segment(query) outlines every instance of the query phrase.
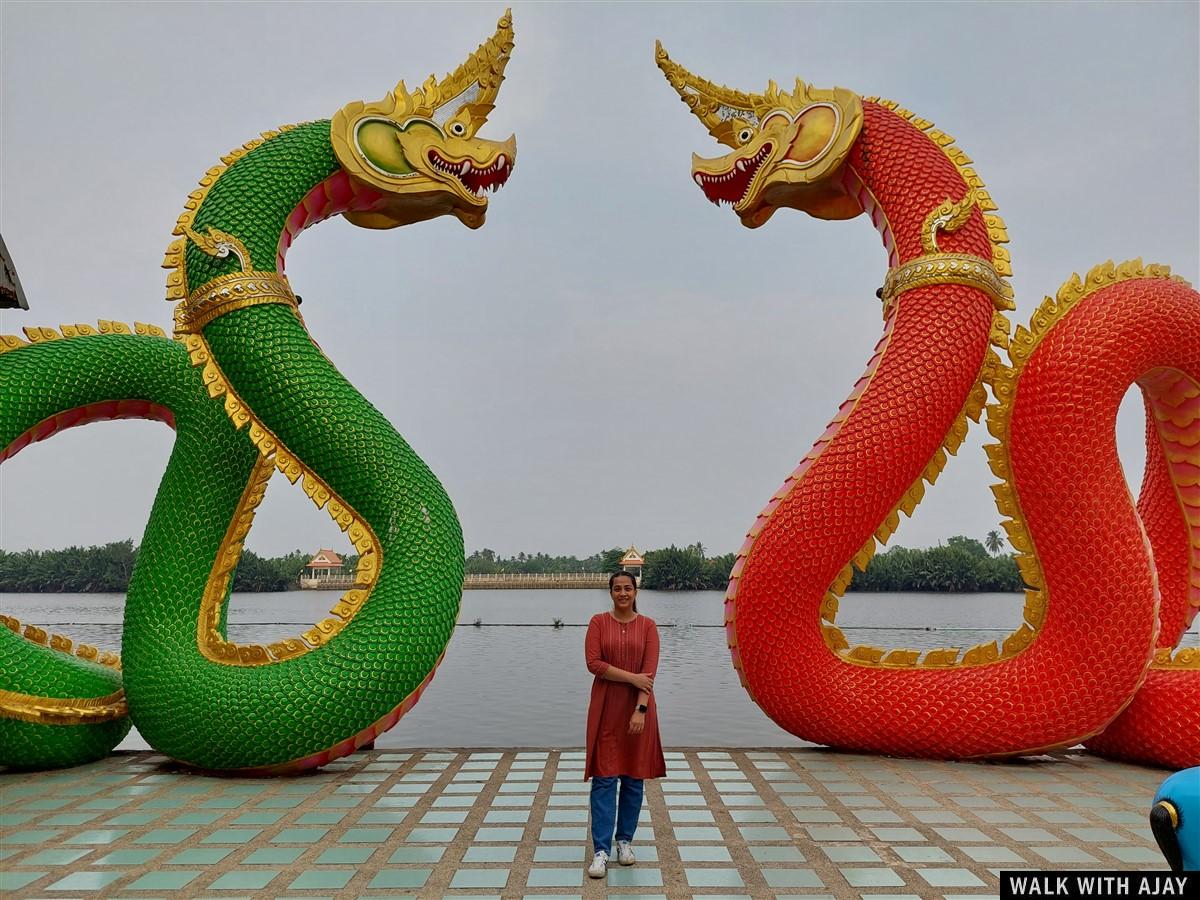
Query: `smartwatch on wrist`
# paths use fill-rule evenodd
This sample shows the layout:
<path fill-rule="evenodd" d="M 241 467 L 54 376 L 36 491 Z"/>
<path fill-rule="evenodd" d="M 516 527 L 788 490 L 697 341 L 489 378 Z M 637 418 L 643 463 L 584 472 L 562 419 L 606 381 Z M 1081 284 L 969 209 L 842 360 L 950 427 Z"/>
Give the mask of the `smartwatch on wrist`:
<path fill-rule="evenodd" d="M 639 704 L 637 707 L 637 712 L 644 714 L 649 710 L 646 704 Z"/>

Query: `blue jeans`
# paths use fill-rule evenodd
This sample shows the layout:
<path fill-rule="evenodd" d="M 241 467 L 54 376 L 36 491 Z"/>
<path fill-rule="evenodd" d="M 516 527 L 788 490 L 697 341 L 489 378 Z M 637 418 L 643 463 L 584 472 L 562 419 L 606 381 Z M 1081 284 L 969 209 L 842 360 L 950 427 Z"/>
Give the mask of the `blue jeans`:
<path fill-rule="evenodd" d="M 610 856 L 615 824 L 617 841 L 632 841 L 640 814 L 644 788 L 643 780 L 625 776 L 593 776 L 591 783 L 590 803 L 591 809 L 591 828 L 594 852 L 604 851 Z M 619 802 L 617 797 L 620 782 Z"/>

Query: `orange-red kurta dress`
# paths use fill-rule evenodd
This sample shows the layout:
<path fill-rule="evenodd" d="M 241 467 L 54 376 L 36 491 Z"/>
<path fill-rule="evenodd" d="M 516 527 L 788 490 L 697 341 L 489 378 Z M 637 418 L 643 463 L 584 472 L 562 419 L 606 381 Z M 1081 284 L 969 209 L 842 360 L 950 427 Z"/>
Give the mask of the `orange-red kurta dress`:
<path fill-rule="evenodd" d="M 585 641 L 586 666 L 595 677 L 591 692 L 587 723 L 585 780 L 595 776 L 628 776 L 640 779 L 665 777 L 666 772 L 657 719 L 655 697 L 653 693 L 648 697 L 644 731 L 640 734 L 629 734 L 629 723 L 637 705 L 638 689 L 626 683 L 606 680 L 601 677 L 611 665 L 629 672 L 656 675 L 659 655 L 659 638 L 655 622 L 643 614 L 626 623 L 618 622 L 608 611 L 591 617 Z"/>

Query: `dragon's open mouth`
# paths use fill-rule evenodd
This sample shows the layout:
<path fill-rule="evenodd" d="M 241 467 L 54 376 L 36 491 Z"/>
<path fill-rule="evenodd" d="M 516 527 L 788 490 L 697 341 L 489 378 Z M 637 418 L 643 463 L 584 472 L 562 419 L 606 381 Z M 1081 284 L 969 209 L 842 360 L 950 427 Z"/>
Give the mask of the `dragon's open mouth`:
<path fill-rule="evenodd" d="M 728 172 L 717 174 L 697 172 L 694 177 L 696 182 L 713 203 L 719 205 L 724 201 L 734 206 L 744 200 L 758 170 L 772 152 L 772 145 L 767 143 L 750 159 L 740 158 Z"/>
<path fill-rule="evenodd" d="M 512 170 L 511 162 L 503 152 L 486 168 L 480 168 L 471 159 L 449 160 L 442 156 L 435 150 L 431 149 L 428 154 L 429 161 L 436 170 L 457 179 L 470 192 L 479 198 L 485 191 L 497 189 L 506 182 Z"/>

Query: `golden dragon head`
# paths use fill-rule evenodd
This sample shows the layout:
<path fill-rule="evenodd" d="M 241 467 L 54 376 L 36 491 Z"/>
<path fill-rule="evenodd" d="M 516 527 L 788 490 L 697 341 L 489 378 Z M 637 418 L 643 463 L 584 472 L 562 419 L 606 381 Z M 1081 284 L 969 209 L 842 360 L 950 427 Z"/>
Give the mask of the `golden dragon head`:
<path fill-rule="evenodd" d="M 693 156 L 693 178 L 714 204 L 729 203 L 746 227 L 762 226 L 779 207 L 791 207 L 825 219 L 850 219 L 862 211 L 859 203 L 847 195 L 837 176 L 861 130 L 864 116 L 860 97 L 847 89 L 818 90 L 797 79 L 793 92 L 781 91 L 772 80 L 764 94 L 742 93 L 698 77 L 670 59 L 660 42 L 656 42 L 656 61 L 675 90 L 716 140 L 734 151 L 714 160 Z"/>
<path fill-rule="evenodd" d="M 387 229 L 451 213 L 471 229 L 482 226 L 487 206 L 486 191 L 498 189 L 510 176 L 516 156 L 515 135 L 501 143 L 477 137 L 494 105 L 513 46 L 511 10 L 506 10 L 493 35 L 453 72 L 438 82 L 432 74 L 419 90 L 409 92 L 402 80 L 383 100 L 369 104 L 358 101 L 346 105 L 331 120 L 331 140 L 340 164 L 353 178 L 384 194 L 384 199 L 368 211 L 348 211 L 344 216 L 358 226 Z"/>

